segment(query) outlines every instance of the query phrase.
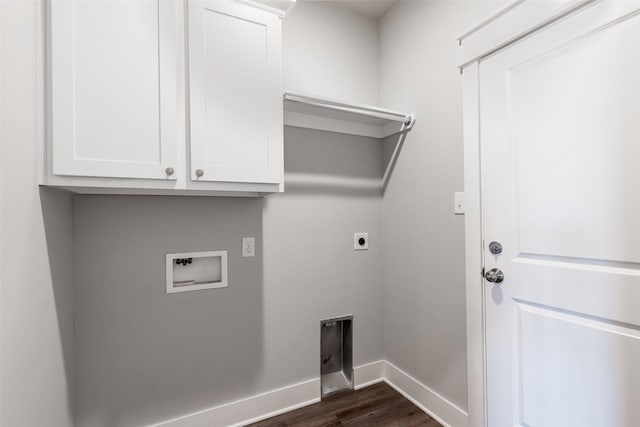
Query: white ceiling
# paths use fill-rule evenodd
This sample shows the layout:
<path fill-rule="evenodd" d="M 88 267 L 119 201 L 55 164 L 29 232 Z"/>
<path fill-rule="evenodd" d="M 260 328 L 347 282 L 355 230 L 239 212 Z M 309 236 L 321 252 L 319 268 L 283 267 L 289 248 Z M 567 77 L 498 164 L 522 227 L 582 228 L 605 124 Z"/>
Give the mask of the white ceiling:
<path fill-rule="evenodd" d="M 398 0 L 335 0 L 340 4 L 347 8 L 376 19 L 383 17 Z"/>

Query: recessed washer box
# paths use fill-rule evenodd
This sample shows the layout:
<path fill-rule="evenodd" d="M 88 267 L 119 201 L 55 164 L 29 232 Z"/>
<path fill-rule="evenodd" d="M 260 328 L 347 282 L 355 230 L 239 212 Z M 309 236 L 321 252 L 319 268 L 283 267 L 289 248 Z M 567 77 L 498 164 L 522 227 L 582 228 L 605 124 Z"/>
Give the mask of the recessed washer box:
<path fill-rule="evenodd" d="M 224 288 L 228 286 L 228 273 L 227 250 L 215 251 L 175 253 L 166 255 L 166 293 L 174 293 L 209 289 Z"/>
<path fill-rule="evenodd" d="M 321 355 L 321 365 L 320 369 L 321 379 L 321 396 L 323 399 L 335 393 L 348 390 L 353 390 L 354 385 L 353 364 L 353 316 L 349 315 L 343 317 L 328 319 L 321 321 L 320 345 Z"/>

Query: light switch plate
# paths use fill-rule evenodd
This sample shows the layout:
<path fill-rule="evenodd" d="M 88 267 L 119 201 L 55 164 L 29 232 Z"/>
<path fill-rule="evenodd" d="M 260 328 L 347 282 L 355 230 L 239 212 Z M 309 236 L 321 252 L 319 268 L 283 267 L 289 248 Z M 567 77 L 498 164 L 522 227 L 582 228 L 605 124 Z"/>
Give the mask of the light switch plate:
<path fill-rule="evenodd" d="M 255 255 L 255 238 L 253 237 L 244 237 L 246 238 L 242 238 L 242 257 L 254 257 Z"/>
<path fill-rule="evenodd" d="M 369 241 L 368 237 L 368 233 L 354 233 L 354 250 L 368 250 Z"/>
<path fill-rule="evenodd" d="M 464 215 L 465 213 L 465 201 L 464 192 L 456 192 L 454 196 L 454 214 L 457 215 Z"/>

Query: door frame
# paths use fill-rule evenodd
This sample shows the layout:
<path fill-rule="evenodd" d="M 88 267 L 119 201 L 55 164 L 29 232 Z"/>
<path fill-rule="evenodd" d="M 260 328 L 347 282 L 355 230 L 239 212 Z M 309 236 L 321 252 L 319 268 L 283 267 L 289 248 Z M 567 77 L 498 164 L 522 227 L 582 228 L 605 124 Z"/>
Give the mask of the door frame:
<path fill-rule="evenodd" d="M 558 0 L 542 8 L 535 0 L 513 0 L 457 39 L 460 49 L 460 70 L 462 77 L 463 109 L 464 181 L 465 203 L 465 266 L 467 353 L 468 427 L 488 427 L 487 401 L 485 303 L 484 280 L 482 276 L 483 266 L 482 203 L 480 117 L 480 96 L 479 89 L 480 65 L 483 60 L 572 15 L 607 0 Z"/>
<path fill-rule="evenodd" d="M 479 94 L 479 60 L 465 67 L 462 80 L 463 97 L 464 179 L 465 207 L 465 260 L 467 367 L 468 427 L 487 427 L 486 394 L 486 380 L 485 313 L 484 288 L 482 276 L 483 257 L 481 190 L 480 133 Z"/>

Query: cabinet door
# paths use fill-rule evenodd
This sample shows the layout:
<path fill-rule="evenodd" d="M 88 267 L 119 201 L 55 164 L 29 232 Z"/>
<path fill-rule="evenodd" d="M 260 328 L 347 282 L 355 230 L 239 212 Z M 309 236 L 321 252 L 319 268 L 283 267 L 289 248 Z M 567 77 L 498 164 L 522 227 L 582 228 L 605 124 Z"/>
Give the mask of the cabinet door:
<path fill-rule="evenodd" d="M 283 117 L 281 73 L 281 20 L 276 15 L 239 2 L 224 0 L 195 0 L 189 2 L 189 43 L 191 142 L 191 180 L 264 183 L 280 183 L 283 175 Z"/>
<path fill-rule="evenodd" d="M 175 2 L 146 0 L 122 1 L 96 0 L 52 0 L 50 4 L 50 103 L 52 171 L 54 175 L 125 178 L 162 179 L 175 179 L 177 173 L 167 174 L 167 168 L 177 169 L 177 114 L 176 105 L 177 37 L 176 28 L 178 8 Z"/>

